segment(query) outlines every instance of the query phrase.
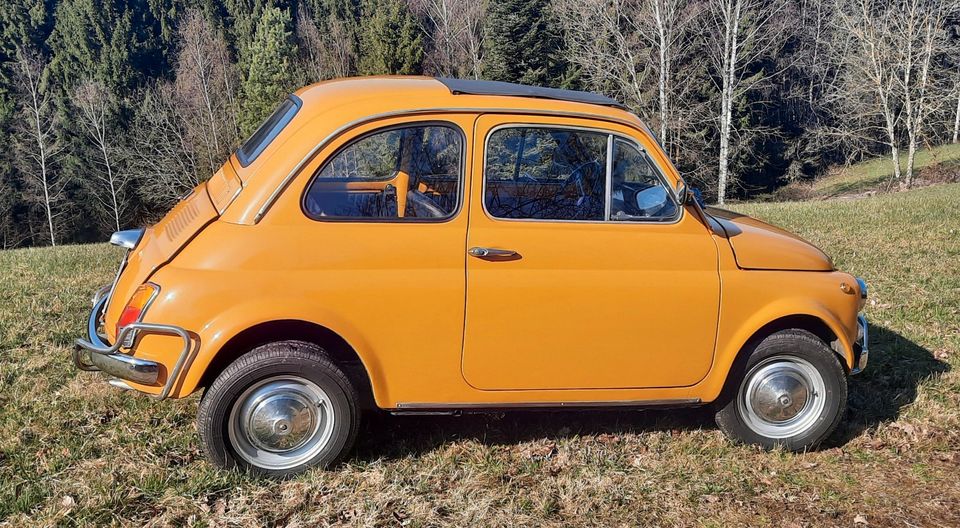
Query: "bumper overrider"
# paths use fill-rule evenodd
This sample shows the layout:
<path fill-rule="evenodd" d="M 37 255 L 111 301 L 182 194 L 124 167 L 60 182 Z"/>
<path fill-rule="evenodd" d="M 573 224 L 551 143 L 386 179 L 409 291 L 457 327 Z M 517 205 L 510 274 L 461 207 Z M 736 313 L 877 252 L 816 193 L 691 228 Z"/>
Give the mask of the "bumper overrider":
<path fill-rule="evenodd" d="M 131 323 L 120 330 L 115 342 L 111 346 L 99 331 L 104 311 L 109 302 L 112 286 L 107 286 L 95 294 L 92 308 L 87 325 L 87 338 L 78 338 L 72 356 L 74 364 L 78 369 L 86 371 L 102 371 L 114 377 L 111 383 L 126 388 L 131 388 L 125 383 L 116 383 L 116 379 L 146 386 L 156 385 L 165 367 L 162 363 L 134 357 L 135 348 L 144 335 L 163 335 L 179 337 L 183 343 L 183 347 L 175 364 L 159 393 L 152 395 L 158 399 L 165 399 L 171 392 L 191 351 L 193 343 L 190 332 L 178 326 L 139 322 Z"/>
<path fill-rule="evenodd" d="M 866 368 L 868 362 L 869 350 L 869 335 L 867 318 L 862 313 L 858 315 L 858 334 L 856 342 L 854 344 L 854 367 L 851 371 L 852 375 L 858 374 Z M 864 279 L 857 278 L 859 288 L 862 301 L 865 303 L 868 289 Z"/>
<path fill-rule="evenodd" d="M 180 337 L 183 342 L 183 347 L 174 368 L 167 377 L 162 389 L 155 397 L 164 400 L 170 393 L 192 348 L 192 340 L 189 332 L 177 326 L 138 322 L 129 324 L 122 329 L 113 345 L 106 343 L 98 331 L 103 312 L 109 300 L 109 295 L 102 293 L 94 297 L 95 303 L 88 319 L 87 329 L 88 337 L 77 339 L 73 355 L 73 360 L 78 369 L 89 371 L 102 371 L 118 379 L 148 386 L 157 384 L 164 366 L 157 362 L 137 358 L 132 355 L 140 338 L 146 335 L 166 335 Z M 124 347 L 124 343 L 130 343 L 131 347 Z M 123 348 L 128 348 L 128 353 L 122 352 Z"/>

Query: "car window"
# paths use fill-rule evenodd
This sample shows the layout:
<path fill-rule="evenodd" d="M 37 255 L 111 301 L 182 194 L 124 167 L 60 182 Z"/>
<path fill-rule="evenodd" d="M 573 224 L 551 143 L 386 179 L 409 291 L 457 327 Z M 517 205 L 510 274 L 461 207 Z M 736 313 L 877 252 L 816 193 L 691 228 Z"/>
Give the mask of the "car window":
<path fill-rule="evenodd" d="M 303 103 L 298 97 L 292 95 L 285 99 L 280 105 L 243 144 L 236 153 L 242 167 L 248 167 L 276 137 L 294 117 Z"/>
<path fill-rule="evenodd" d="M 611 193 L 610 220 L 633 220 L 672 219 L 677 212 L 678 208 L 659 175 L 657 170 L 647 155 L 630 143 L 617 138 L 614 142 L 612 175 L 611 179 Z"/>
<path fill-rule="evenodd" d="M 304 209 L 308 216 L 318 219 L 377 219 L 403 221 L 441 220 L 451 217 L 458 207 L 462 178 L 462 159 L 463 137 L 460 131 L 450 126 L 431 124 L 387 129 L 366 135 L 342 148 L 325 162 L 312 181 L 304 197 Z"/>
<path fill-rule="evenodd" d="M 495 217 L 513 219 L 592 220 L 604 220 L 607 134 L 573 129 L 525 127 L 509 127 L 493 131 L 487 140 L 484 191 L 484 202 L 487 212 Z"/>

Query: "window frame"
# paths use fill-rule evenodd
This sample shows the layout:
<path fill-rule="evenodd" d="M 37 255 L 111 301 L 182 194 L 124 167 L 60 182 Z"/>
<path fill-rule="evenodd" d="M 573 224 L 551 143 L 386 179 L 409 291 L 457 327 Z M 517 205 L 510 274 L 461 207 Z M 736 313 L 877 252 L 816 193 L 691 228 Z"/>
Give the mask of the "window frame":
<path fill-rule="evenodd" d="M 535 123 L 517 123 L 502 123 L 493 127 L 487 132 L 484 141 L 480 199 L 483 212 L 492 221 L 593 224 L 627 225 L 632 224 L 660 225 L 671 225 L 681 222 L 684 209 L 678 202 L 661 167 L 642 144 L 631 136 L 604 128 L 575 125 Z M 530 128 L 556 130 L 569 130 L 603 134 L 607 136 L 604 193 L 604 219 L 598 220 L 551 219 L 533 218 L 505 218 L 494 215 L 487 209 L 486 198 L 488 151 L 490 140 L 493 134 L 501 130 L 512 128 Z M 657 219 L 638 218 L 626 220 L 611 220 L 613 155 L 615 139 L 620 139 L 635 147 L 653 168 L 658 180 L 667 192 L 668 199 L 675 205 L 676 211 L 672 217 L 664 217 Z"/>
<path fill-rule="evenodd" d="M 289 94 L 271 114 L 235 151 L 236 157 L 242 168 L 246 168 L 256 161 L 259 157 L 276 139 L 287 127 L 299 113 L 303 106 L 303 102 L 299 97 L 294 94 Z M 288 101 L 292 103 L 291 108 L 284 112 L 269 130 L 263 138 L 257 143 L 255 148 L 249 153 L 244 150 L 248 142 L 252 140 L 267 122 L 280 107 Z"/>
<path fill-rule="evenodd" d="M 403 122 L 376 128 L 360 134 L 336 148 L 332 154 L 326 157 L 310 177 L 303 189 L 300 199 L 300 208 L 305 217 L 311 220 L 319 222 L 344 223 L 421 224 L 425 223 L 436 224 L 451 222 L 459 216 L 463 208 L 466 185 L 466 161 L 467 137 L 463 129 L 454 122 L 441 120 L 427 120 Z M 376 217 L 326 216 L 316 216 L 310 213 L 306 205 L 307 199 L 311 189 L 321 173 L 331 161 L 344 151 L 360 141 L 377 134 L 405 128 L 425 128 L 432 126 L 444 127 L 454 131 L 459 135 L 460 145 L 459 174 L 457 188 L 458 195 L 455 209 L 448 216 L 437 218 Z"/>

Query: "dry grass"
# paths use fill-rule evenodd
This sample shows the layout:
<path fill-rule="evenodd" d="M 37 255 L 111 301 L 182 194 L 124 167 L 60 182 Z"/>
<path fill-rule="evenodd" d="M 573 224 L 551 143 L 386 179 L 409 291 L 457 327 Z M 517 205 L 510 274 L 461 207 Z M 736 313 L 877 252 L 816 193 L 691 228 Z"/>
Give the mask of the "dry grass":
<path fill-rule="evenodd" d="M 81 333 L 89 292 L 109 278 L 120 255 L 104 245 L 0 252 L 0 524 L 17 525 L 240 526 L 389 525 L 430 526 L 602 525 L 811 526 L 863 524 L 892 526 L 960 524 L 960 218 L 960 185 L 946 185 L 858 200 L 740 206 L 744 210 L 796 230 L 832 254 L 840 267 L 865 276 L 871 284 L 872 360 L 868 372 L 852 381 L 849 418 L 827 448 L 806 454 L 768 453 L 728 443 L 705 411 L 517 413 L 504 416 L 414 417 L 373 416 L 364 424 L 356 453 L 342 466 L 281 482 L 260 481 L 211 468 L 200 455 L 193 422 L 197 400 L 159 403 L 107 387 L 99 375 L 75 372 L 68 362 L 71 339 Z"/>

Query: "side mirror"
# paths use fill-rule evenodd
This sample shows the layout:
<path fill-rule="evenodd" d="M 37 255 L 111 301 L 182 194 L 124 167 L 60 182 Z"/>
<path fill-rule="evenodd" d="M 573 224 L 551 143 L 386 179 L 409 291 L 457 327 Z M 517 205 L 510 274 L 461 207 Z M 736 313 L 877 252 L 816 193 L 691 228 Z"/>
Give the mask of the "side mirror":
<path fill-rule="evenodd" d="M 658 185 L 642 190 L 636 194 L 636 206 L 642 216 L 649 217 L 658 215 L 669 203 L 668 191 L 662 186 Z"/>
<path fill-rule="evenodd" d="M 681 178 L 677 183 L 675 190 L 675 197 L 679 205 L 682 206 L 686 204 L 688 197 L 688 192 L 687 187 L 684 181 Z"/>

